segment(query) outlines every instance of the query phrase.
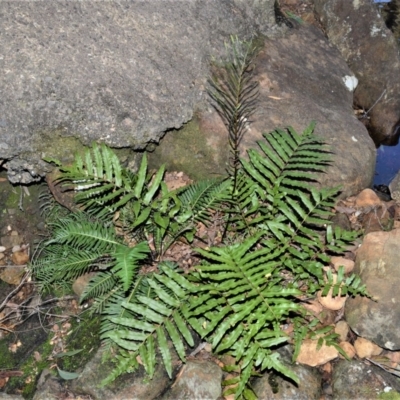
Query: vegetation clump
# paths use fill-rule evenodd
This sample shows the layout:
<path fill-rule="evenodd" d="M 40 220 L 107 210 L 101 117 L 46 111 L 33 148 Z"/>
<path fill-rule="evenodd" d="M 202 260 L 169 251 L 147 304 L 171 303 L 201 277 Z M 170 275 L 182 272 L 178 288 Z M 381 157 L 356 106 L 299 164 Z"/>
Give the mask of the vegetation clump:
<path fill-rule="evenodd" d="M 117 350 L 115 369 L 103 383 L 107 384 L 123 373 L 135 370 L 141 362 L 151 379 L 155 371 L 156 353 L 160 353 L 167 373 L 172 377 L 172 358 L 168 341 L 172 342 L 178 356 L 185 362 L 185 345 L 194 346 L 193 330 L 211 344 L 215 355 L 228 354 L 234 357 L 235 363 L 225 368 L 237 374 L 223 384 L 229 387 L 224 394 L 234 393 L 236 398 L 255 398 L 249 379 L 258 372 L 274 370 L 297 382 L 298 378 L 281 359 L 276 349 L 288 343 L 294 343 L 296 357 L 303 337 L 318 336 L 320 343 L 336 345 L 336 337 L 327 330 L 317 332 L 315 320 L 308 316 L 301 302 L 321 290 L 326 295 L 333 287 L 333 295 L 366 294 L 356 275 L 345 277 L 341 270 L 335 283 L 323 270 L 331 255 L 341 253 L 357 235 L 330 226 L 330 220 L 338 189 L 319 189 L 313 184 L 330 163 L 330 151 L 314 133 L 313 123 L 300 135 L 291 128 L 264 134 L 258 149 L 248 151 L 248 160 L 239 159 L 238 148 L 257 101 L 257 87 L 251 79 L 256 52 L 253 44 L 233 38 L 224 70 L 213 76 L 210 93 L 228 128 L 231 162 L 225 178 L 202 181 L 177 190 L 169 190 L 163 179 L 164 166 L 154 173 L 149 173 L 145 154 L 138 171 L 134 173 L 123 167 L 111 149 L 96 144 L 70 166 L 60 165 L 60 182 L 76 192 L 77 211 L 65 214 L 51 223 L 51 235 L 32 264 L 32 269 L 42 288 L 69 283 L 83 274 L 94 273 L 80 300 L 92 300 L 91 311 L 102 315 L 100 331 L 105 347 Z M 176 263 L 166 259 L 167 250 L 179 241 L 200 244 L 199 225 L 216 227 L 216 242 L 195 249 L 201 262 L 185 271 Z M 288 334 L 283 326 L 293 322 L 294 334 Z"/>

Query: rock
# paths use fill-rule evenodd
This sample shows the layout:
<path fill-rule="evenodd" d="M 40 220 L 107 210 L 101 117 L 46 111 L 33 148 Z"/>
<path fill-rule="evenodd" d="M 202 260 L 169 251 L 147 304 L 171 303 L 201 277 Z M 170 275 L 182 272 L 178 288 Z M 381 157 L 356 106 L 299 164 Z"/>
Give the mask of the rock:
<path fill-rule="evenodd" d="M 6 247 L 4 246 L 0 246 L 0 252 L 2 253 L 6 251 Z"/>
<path fill-rule="evenodd" d="M 331 220 L 333 229 L 337 226 L 344 230 L 346 230 L 348 231 L 352 229 L 351 224 L 351 223 L 348 216 L 346 214 L 342 213 L 335 213 Z"/>
<path fill-rule="evenodd" d="M 340 336 L 340 340 L 342 341 L 346 341 L 349 331 L 349 327 L 346 321 L 342 320 L 340 321 L 338 321 L 335 326 L 335 333 L 336 333 Z"/>
<path fill-rule="evenodd" d="M 330 289 L 330 290 L 327 295 L 328 296 L 322 296 L 322 292 L 320 290 L 317 295 L 319 302 L 327 309 L 336 311 L 339 310 L 344 307 L 345 303 L 347 299 L 347 296 L 341 296 L 339 295 L 335 297 L 332 297 L 332 289 Z"/>
<path fill-rule="evenodd" d="M 400 324 L 400 271 L 398 262 L 400 251 L 400 229 L 396 229 L 389 232 L 373 232 L 366 235 L 357 253 L 354 272 L 360 275 L 362 281 L 366 286 L 368 292 L 372 297 L 372 299 L 360 296 L 348 299 L 345 308 L 345 318 L 352 330 L 359 336 L 369 339 L 381 347 L 391 350 L 400 350 L 400 332 L 397 328 Z"/>
<path fill-rule="evenodd" d="M 356 351 L 353 345 L 346 341 L 343 341 L 339 343 L 339 346 L 343 349 L 346 354 L 348 358 L 352 359 L 356 355 Z M 340 358 L 344 358 L 340 353 L 339 356 Z"/>
<path fill-rule="evenodd" d="M 13 253 L 21 250 L 21 246 L 20 245 L 16 245 L 12 247 L 11 252 Z"/>
<path fill-rule="evenodd" d="M 0 271 L 0 279 L 5 282 L 12 285 L 18 285 L 21 281 L 21 279 L 25 272 L 25 268 L 22 266 L 6 266 L 8 267 L 1 268 Z"/>
<path fill-rule="evenodd" d="M 318 176 L 322 185 L 329 187 L 341 185 L 344 197 L 358 192 L 371 184 L 374 172 L 375 158 L 375 148 L 365 128 L 352 113 L 353 97 L 344 84 L 343 78 L 352 74 L 336 49 L 329 44 L 321 33 L 312 27 L 301 27 L 280 38 L 266 40 L 264 47 L 257 58 L 254 80 L 259 82 L 260 96 L 250 125 L 242 140 L 241 147 L 242 156 L 245 156 L 246 149 L 257 147 L 256 142 L 262 139 L 262 133 L 291 125 L 299 134 L 315 119 L 317 123 L 315 133 L 329 144 L 335 153 L 333 165 L 325 173 Z M 225 173 L 229 155 L 227 132 L 218 113 L 212 107 L 198 111 L 197 118 L 180 130 L 169 132 L 163 139 L 160 145 L 150 157 L 152 167 L 157 167 L 165 162 L 169 170 L 184 170 L 193 180 Z"/>
<path fill-rule="evenodd" d="M 174 383 L 168 390 L 168 391 L 159 398 L 161 400 L 177 400 L 175 399 L 200 400 L 207 399 L 212 400 L 216 400 L 220 398 L 222 393 L 221 380 L 222 382 L 222 371 L 213 361 L 190 360 L 183 366 Z"/>
<path fill-rule="evenodd" d="M 17 252 L 13 252 L 11 259 L 14 264 L 17 265 L 23 265 L 27 264 L 29 260 L 29 256 L 27 252 L 23 251 L 15 251 Z"/>
<path fill-rule="evenodd" d="M 65 389 L 62 385 L 59 379 L 52 375 L 50 371 L 45 369 L 40 376 L 36 391 L 33 400 L 57 400 L 65 393 Z"/>
<path fill-rule="evenodd" d="M 365 111 L 370 110 L 368 114 L 369 120 L 368 124 L 376 143 L 386 142 L 384 144 L 396 143 L 396 138 L 400 133 L 400 82 L 398 78 L 400 63 L 398 56 L 398 44 L 392 33 L 386 26 L 376 7 L 370 0 L 345 1 L 329 0 L 314 0 L 315 10 L 320 18 L 330 42 L 338 48 L 358 80 L 358 85 L 354 94 L 354 103 L 363 107 Z"/>
<path fill-rule="evenodd" d="M 389 184 L 389 188 L 391 195 L 391 196 L 396 202 L 400 204 L 400 170 Z"/>
<path fill-rule="evenodd" d="M 400 390 L 400 385 L 396 377 L 376 366 L 355 360 L 348 361 L 346 360 L 340 360 L 336 365 L 333 372 L 332 382 L 333 390 L 333 400 L 343 400 L 366 399 L 371 400 L 381 398 L 379 395 L 390 390 L 390 388 L 395 392 Z"/>
<path fill-rule="evenodd" d="M 366 208 L 379 206 L 381 203 L 381 201 L 377 194 L 371 189 L 368 188 L 363 190 L 356 196 L 355 205 L 358 208 Z"/>
<path fill-rule="evenodd" d="M 3 392 L 0 392 L 0 399 L 3 400 L 24 400 L 24 397 L 19 395 L 8 394 Z"/>
<path fill-rule="evenodd" d="M 394 223 L 394 213 L 386 204 L 382 204 L 362 215 L 360 219 L 361 224 L 364 230 L 365 234 L 382 230 L 387 231 L 393 227 Z"/>
<path fill-rule="evenodd" d="M 317 369 L 309 367 L 305 365 L 297 364 L 287 366 L 290 369 L 296 374 L 300 381 L 298 385 L 288 379 L 285 379 L 281 374 L 269 373 L 265 373 L 259 378 L 255 378 L 252 383 L 252 387 L 259 400 L 290 400 L 294 399 L 298 400 L 319 399 L 321 392 L 321 375 Z"/>
<path fill-rule="evenodd" d="M 358 337 L 354 343 L 354 347 L 359 358 L 369 358 L 372 356 L 380 355 L 382 352 L 384 350 L 372 342 L 364 338 L 360 337 Z"/>
<path fill-rule="evenodd" d="M 347 295 L 342 297 L 341 292 L 339 288 L 339 293 L 338 295 L 334 297 L 332 296 L 333 290 L 333 288 L 331 288 L 326 296 L 322 296 L 322 290 L 318 291 L 317 296 L 318 300 L 322 305 L 324 307 L 328 309 L 328 310 L 332 310 L 336 311 L 339 310 L 344 307 L 346 301 L 348 297 Z M 333 282 L 334 283 L 338 282 L 337 281 L 337 274 L 332 274 Z"/>
<path fill-rule="evenodd" d="M 7 248 L 11 248 L 15 246 L 16 245 L 20 245 L 22 244 L 24 240 L 22 236 L 19 236 L 18 234 L 16 235 L 12 235 L 2 236 L 0 240 L 2 245 Z"/>
<path fill-rule="evenodd" d="M 67 162 L 75 150 L 81 147 L 80 142 L 87 145 L 94 141 L 106 142 L 110 146 L 143 149 L 151 142 L 157 142 L 167 130 L 180 127 L 192 118 L 194 109 L 203 101 L 210 56 L 220 54 L 231 33 L 249 37 L 260 26 L 264 33 L 276 26 L 274 19 L 274 0 L 251 1 L 239 0 L 224 2 L 166 2 L 162 0 L 147 2 L 72 2 L 64 0 L 55 2 L 3 2 L 0 18 L 0 54 L 7 55 L 0 59 L 1 70 L 8 71 L 0 76 L 2 92 L 2 113 L 0 119 L 0 158 L 8 161 L 3 165 L 8 171 L 8 179 L 14 183 L 27 183 L 40 180 L 50 167 L 43 161 L 42 157 L 56 157 Z"/>
<path fill-rule="evenodd" d="M 317 347 L 318 341 L 316 340 L 306 339 L 302 342 L 299 354 L 295 362 L 297 362 L 308 365 L 313 367 L 324 364 L 338 357 L 338 350 L 332 346 L 328 346 L 324 344 L 317 351 Z"/>
<path fill-rule="evenodd" d="M 153 379 L 149 380 L 147 375 L 142 366 L 135 373 L 127 373 L 122 375 L 109 385 L 105 387 L 100 387 L 100 382 L 108 376 L 114 368 L 114 364 L 110 361 L 106 363 L 102 362 L 102 349 L 99 349 L 91 361 L 86 365 L 78 378 L 71 383 L 72 390 L 81 393 L 87 394 L 98 400 L 122 400 L 134 398 L 137 400 L 147 400 L 156 398 L 164 392 L 170 381 L 161 360 L 157 363 L 155 373 Z"/>
<path fill-rule="evenodd" d="M 353 260 L 347 259 L 343 257 L 342 257 L 335 256 L 331 257 L 331 263 L 337 272 L 342 265 L 344 268 L 344 274 L 348 274 L 353 271 L 355 263 Z"/>

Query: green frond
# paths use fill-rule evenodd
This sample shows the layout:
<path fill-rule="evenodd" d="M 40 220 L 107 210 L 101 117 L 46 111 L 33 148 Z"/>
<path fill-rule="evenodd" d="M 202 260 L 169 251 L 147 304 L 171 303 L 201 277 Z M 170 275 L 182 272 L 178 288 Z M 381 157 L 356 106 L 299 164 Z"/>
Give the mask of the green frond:
<path fill-rule="evenodd" d="M 61 220 L 53 224 L 53 234 L 51 239 L 46 242 L 46 245 L 52 245 L 53 243 L 64 244 L 77 249 L 81 249 L 91 251 L 106 252 L 115 247 L 119 242 L 116 237 L 113 227 L 109 226 L 105 226 L 100 222 L 89 220 L 85 214 L 77 213 L 74 219 L 69 218 Z"/>
<path fill-rule="evenodd" d="M 123 285 L 124 290 L 127 291 L 131 285 L 133 280 L 133 275 L 139 266 L 138 262 L 143 260 L 147 258 L 150 252 L 147 242 L 141 242 L 130 248 L 125 245 L 119 245 L 117 246 L 113 255 L 115 258 L 115 263 L 112 268 L 112 272 L 114 272 L 120 279 Z"/>
<path fill-rule="evenodd" d="M 204 223 L 210 220 L 212 211 L 213 212 L 221 209 L 221 203 L 225 201 L 229 198 L 229 190 L 231 186 L 231 182 L 226 179 L 211 179 L 205 180 L 190 185 L 184 188 L 179 194 L 179 198 L 182 203 L 182 205 L 186 210 L 190 210 L 190 217 L 195 221 Z"/>
<path fill-rule="evenodd" d="M 140 355 L 146 370 L 151 375 L 154 371 L 154 367 L 156 360 L 154 349 L 154 340 L 157 344 L 157 348 L 160 352 L 166 370 L 170 377 L 172 376 L 171 350 L 169 347 L 167 337 L 170 339 L 179 357 L 184 361 L 185 357 L 183 339 L 190 345 L 194 343 L 193 338 L 181 314 L 182 303 L 186 302 L 196 287 L 188 281 L 182 275 L 170 268 L 168 264 L 161 264 L 159 273 L 148 279 L 149 286 L 154 290 L 155 298 L 138 294 L 128 302 L 124 301 L 121 304 L 124 309 L 128 310 L 131 316 L 127 317 L 117 316 L 110 316 L 106 318 L 114 325 L 113 329 L 102 332 L 102 339 L 109 339 L 122 348 Z"/>
<path fill-rule="evenodd" d="M 228 138 L 231 154 L 228 172 L 233 179 L 233 192 L 235 192 L 236 184 L 236 178 L 239 167 L 239 146 L 252 115 L 253 115 L 258 98 L 258 83 L 252 80 L 254 65 L 254 61 L 261 47 L 253 40 L 249 42 L 242 41 L 232 35 L 230 44 L 226 44 L 227 56 L 223 68 L 214 65 L 214 72 L 209 82 L 209 94 L 215 107 L 223 119 L 228 131 Z"/>

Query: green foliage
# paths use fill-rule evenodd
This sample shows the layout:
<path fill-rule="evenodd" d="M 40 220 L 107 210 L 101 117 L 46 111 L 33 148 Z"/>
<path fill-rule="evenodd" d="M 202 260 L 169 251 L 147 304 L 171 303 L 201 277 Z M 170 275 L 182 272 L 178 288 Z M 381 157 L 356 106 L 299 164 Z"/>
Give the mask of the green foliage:
<path fill-rule="evenodd" d="M 227 179 L 203 181 L 176 191 L 169 191 L 163 180 L 164 167 L 149 175 L 145 154 L 136 174 L 124 168 L 109 147 L 95 145 L 81 157 L 77 156 L 72 166 L 62 166 L 60 181 L 76 192 L 76 201 L 81 210 L 50 222 L 52 232 L 31 267 L 42 287 L 64 284 L 89 271 L 94 273 L 80 300 L 94 299 L 92 311 L 102 314 L 101 337 L 105 344 L 118 349 L 115 369 L 103 383 L 107 384 L 121 374 L 138 368 L 140 360 L 151 379 L 159 354 L 168 374 L 172 378 L 172 348 L 181 360 L 185 362 L 185 345 L 194 346 L 193 330 L 211 344 L 215 354 L 231 354 L 236 364 L 225 368 L 238 374 L 224 384 L 233 386 L 225 394 L 234 393 L 236 398 L 255 399 L 249 381 L 257 371 L 274 370 L 297 382 L 298 378 L 280 359 L 275 349 L 289 342 L 295 345 L 295 357 L 305 337 L 318 337 L 320 342 L 336 346 L 336 336 L 327 330 L 317 331 L 316 321 L 311 321 L 300 301 L 314 295 L 320 289 L 325 295 L 331 288 L 334 294 L 366 294 L 359 278 L 353 275 L 346 278 L 341 268 L 335 281 L 330 273 L 325 275 L 322 267 L 328 263 L 332 254 L 341 253 L 355 238 L 355 234 L 331 228 L 329 220 L 339 190 L 318 188 L 317 177 L 330 164 L 330 154 L 323 141 L 313 134 L 313 123 L 300 135 L 292 129 L 275 131 L 267 135 L 258 143 L 259 149 L 248 150 L 248 160 L 238 159 L 238 147 L 245 130 L 245 119 L 250 117 L 255 108 L 256 86 L 251 81 L 251 70 L 256 47 L 247 44 L 245 53 L 236 38 L 232 42 L 233 56 L 227 66 L 227 74 L 214 79 L 212 95 L 228 125 L 232 155 L 231 169 Z M 164 259 L 166 250 L 178 240 L 192 241 L 196 233 L 196 224 L 212 224 L 216 212 L 226 221 L 224 240 L 218 247 L 196 249 L 202 262 L 185 274 L 179 266 Z M 281 327 L 291 321 L 295 331 L 290 337 Z"/>
<path fill-rule="evenodd" d="M 210 80 L 210 88 L 209 93 L 214 102 L 214 105 L 223 119 L 228 131 L 229 137 L 229 147 L 231 151 L 230 165 L 228 171 L 229 175 L 233 177 L 233 185 L 235 189 L 236 177 L 239 167 L 239 145 L 245 133 L 251 117 L 255 111 L 258 97 L 258 83 L 253 80 L 253 72 L 255 59 L 261 47 L 254 40 L 247 42 L 239 40 L 236 36 L 232 36 L 230 44 L 226 44 L 227 52 L 227 59 L 224 64 L 224 68 L 218 68 L 215 64 L 213 74 Z"/>

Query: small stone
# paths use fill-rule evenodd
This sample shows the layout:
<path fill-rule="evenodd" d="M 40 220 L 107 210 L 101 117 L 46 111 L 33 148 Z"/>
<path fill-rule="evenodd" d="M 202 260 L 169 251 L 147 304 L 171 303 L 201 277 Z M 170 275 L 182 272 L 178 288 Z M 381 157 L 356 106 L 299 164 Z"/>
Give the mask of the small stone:
<path fill-rule="evenodd" d="M 0 259 L 1 261 L 4 257 L 5 259 L 5 257 L 4 253 L 0 253 Z"/>
<path fill-rule="evenodd" d="M 334 297 L 332 296 L 333 290 L 333 288 L 331 288 L 326 296 L 322 296 L 322 290 L 320 290 L 317 294 L 318 301 L 323 305 L 326 309 L 335 311 L 339 310 L 344 307 L 346 301 L 348 297 L 348 295 L 344 296 L 341 296 L 340 289 L 338 295 Z M 332 274 L 333 283 L 337 283 L 337 274 L 333 273 Z M 331 269 L 328 267 L 323 267 L 324 270 Z"/>
<path fill-rule="evenodd" d="M 375 356 L 381 354 L 383 350 L 383 349 L 378 346 L 374 343 L 367 339 L 360 337 L 354 342 L 354 347 L 359 358 L 370 358 L 371 356 Z"/>
<path fill-rule="evenodd" d="M 353 260 L 350 260 L 343 257 L 339 257 L 335 256 L 331 258 L 331 263 L 336 271 L 338 271 L 340 266 L 343 266 L 344 268 L 344 273 L 347 274 L 353 271 L 355 263 Z"/>
<path fill-rule="evenodd" d="M 11 231 L 11 236 L 18 236 L 18 232 L 16 231 Z"/>
<path fill-rule="evenodd" d="M 346 341 L 349 331 L 349 327 L 346 321 L 342 320 L 335 325 L 335 333 L 339 335 L 341 341 Z"/>
<path fill-rule="evenodd" d="M 393 363 L 399 364 L 400 362 L 400 351 L 386 351 L 385 354 L 386 357 L 390 359 Z"/>
<path fill-rule="evenodd" d="M 339 343 L 339 345 L 344 351 L 350 359 L 354 358 L 356 351 L 353 345 L 346 341 L 343 341 Z M 340 356 L 341 358 L 343 357 L 341 356 Z"/>
<path fill-rule="evenodd" d="M 21 251 L 21 246 L 19 245 L 15 245 L 14 247 L 13 245 L 12 252 L 13 253 Z"/>
<path fill-rule="evenodd" d="M 23 275 L 25 271 L 23 267 L 19 266 L 9 266 L 11 267 L 2 268 L 0 271 L 0 279 L 9 284 L 14 285 L 18 285 L 20 282 Z"/>
<path fill-rule="evenodd" d="M 324 344 L 317 350 L 318 341 L 316 340 L 307 339 L 302 342 L 300 349 L 299 355 L 296 361 L 300 363 L 308 365 L 313 367 L 321 365 L 338 357 L 338 350 L 332 346 L 328 346 Z"/>
<path fill-rule="evenodd" d="M 360 208 L 375 207 L 381 204 L 381 201 L 375 192 L 371 189 L 367 188 L 360 192 L 358 196 L 356 197 L 355 204 L 357 208 Z"/>
<path fill-rule="evenodd" d="M 3 246 L 7 248 L 11 248 L 15 246 L 15 245 L 19 245 L 23 243 L 23 239 L 22 236 L 16 235 L 8 235 L 6 236 L 2 236 L 0 240 L 1 240 L 2 247 Z"/>
<path fill-rule="evenodd" d="M 311 314 L 315 316 L 319 316 L 322 313 L 323 309 L 322 305 L 316 300 L 315 299 L 311 299 L 303 304 L 304 308 L 306 308 Z"/>
<path fill-rule="evenodd" d="M 29 260 L 29 255 L 24 251 L 17 251 L 13 253 L 11 258 L 12 262 L 16 265 L 22 265 L 26 264 Z"/>
<path fill-rule="evenodd" d="M 6 247 L 2 246 L 0 246 L 0 253 L 2 253 L 6 251 Z"/>

